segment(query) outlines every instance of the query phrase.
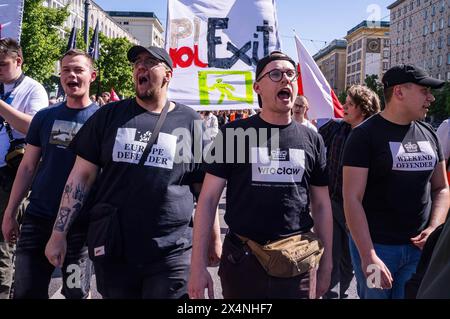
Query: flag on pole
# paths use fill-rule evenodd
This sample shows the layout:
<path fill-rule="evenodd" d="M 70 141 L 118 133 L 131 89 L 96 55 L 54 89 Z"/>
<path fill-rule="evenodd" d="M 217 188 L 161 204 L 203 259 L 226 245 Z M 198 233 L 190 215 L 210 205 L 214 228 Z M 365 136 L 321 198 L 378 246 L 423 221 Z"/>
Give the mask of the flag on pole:
<path fill-rule="evenodd" d="M 92 39 L 88 50 L 88 54 L 94 59 L 94 61 L 98 60 L 100 52 L 99 49 L 99 22 L 98 19 L 95 27 L 94 34 Z"/>
<path fill-rule="evenodd" d="M 68 41 L 67 49 L 66 51 L 77 48 L 76 47 L 76 43 L 77 29 L 74 21 L 73 27 L 70 34 Z"/>
<path fill-rule="evenodd" d="M 120 99 L 116 93 L 113 88 L 112 88 L 110 92 L 110 102 L 120 101 Z"/>
<path fill-rule="evenodd" d="M 22 26 L 22 21 L 24 6 L 24 0 L 5 0 L 0 0 L 0 39 L 5 38 L 12 38 L 20 42 L 20 38 Z"/>
<path fill-rule="evenodd" d="M 299 95 L 303 95 L 307 97 L 309 102 L 308 118 L 312 119 L 329 118 L 343 118 L 343 108 L 338 99 L 335 93 L 330 86 L 328 82 L 310 54 L 306 49 L 299 38 L 295 36 L 299 62 L 299 78 L 298 82 L 299 86 Z"/>

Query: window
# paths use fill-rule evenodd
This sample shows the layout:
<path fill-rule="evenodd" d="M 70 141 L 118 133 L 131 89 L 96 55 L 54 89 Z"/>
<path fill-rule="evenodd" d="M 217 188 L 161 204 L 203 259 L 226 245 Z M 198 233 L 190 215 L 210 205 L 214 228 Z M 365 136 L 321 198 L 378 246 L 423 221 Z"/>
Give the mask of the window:
<path fill-rule="evenodd" d="M 447 81 L 450 81 L 450 72 L 447 72 Z"/>
<path fill-rule="evenodd" d="M 439 28 L 440 30 L 444 29 L 444 20 L 442 17 L 439 21 Z"/>
<path fill-rule="evenodd" d="M 431 11 L 431 16 L 435 16 L 436 12 L 436 5 L 433 5 Z"/>
<path fill-rule="evenodd" d="M 403 21 L 403 30 L 406 30 L 406 22 L 408 21 L 404 20 Z"/>
<path fill-rule="evenodd" d="M 437 44 L 438 48 L 438 49 L 442 49 L 443 45 L 443 39 L 441 35 L 438 39 L 438 46 Z"/>
<path fill-rule="evenodd" d="M 123 24 L 125 25 L 129 25 L 129 22 L 128 21 L 124 21 Z"/>
<path fill-rule="evenodd" d="M 384 39 L 384 45 L 385 47 L 389 47 L 390 45 L 390 39 Z"/>
<path fill-rule="evenodd" d="M 398 64 L 399 60 L 399 52 L 396 52 L 396 61 Z M 450 58 L 450 53 L 449 56 Z"/>
<path fill-rule="evenodd" d="M 428 11 L 426 8 L 423 12 L 424 19 L 425 21 L 428 17 Z"/>
<path fill-rule="evenodd" d="M 413 22 L 412 24 L 412 18 L 410 15 L 409 20 L 409 27 L 412 27 Z"/>
<path fill-rule="evenodd" d="M 450 53 L 448 53 L 447 56 L 447 64 L 450 65 Z"/>
<path fill-rule="evenodd" d="M 412 1 L 410 4 L 410 11 L 413 11 L 414 7 L 414 3 Z"/>
<path fill-rule="evenodd" d="M 422 49 L 422 53 L 425 53 L 426 49 L 426 42 L 424 42 L 422 46 L 423 46 Z"/>
<path fill-rule="evenodd" d="M 428 27 L 426 24 L 423 28 L 423 36 L 426 36 L 428 33 Z"/>
<path fill-rule="evenodd" d="M 361 63 L 359 63 L 355 66 L 357 66 L 356 69 L 356 71 L 361 71 Z"/>
<path fill-rule="evenodd" d="M 410 59 L 411 57 L 411 48 L 408 48 L 407 54 L 407 58 Z"/>
<path fill-rule="evenodd" d="M 434 38 L 432 41 L 431 39 L 430 47 L 430 51 L 434 51 L 435 47 L 435 43 Z"/>
<path fill-rule="evenodd" d="M 383 53 L 383 57 L 385 58 L 389 58 L 389 50 L 384 50 Z"/>
<path fill-rule="evenodd" d="M 420 6 L 421 2 L 422 1 L 418 0 L 416 2 L 417 6 Z"/>
<path fill-rule="evenodd" d="M 387 62 L 383 62 L 383 70 L 385 71 L 389 69 L 389 63 Z"/>
<path fill-rule="evenodd" d="M 437 79 L 440 80 L 441 80 L 441 75 L 439 72 L 437 75 Z"/>
<path fill-rule="evenodd" d="M 436 23 L 434 22 L 432 22 L 431 29 L 431 33 L 434 33 L 436 30 Z"/>
<path fill-rule="evenodd" d="M 439 12 L 443 12 L 445 8 L 445 2 L 446 1 L 442 0 L 440 1 L 440 5 Z"/>
<path fill-rule="evenodd" d="M 351 71 L 351 67 L 349 66 L 347 66 L 347 73 L 349 74 Z"/>
<path fill-rule="evenodd" d="M 391 16 L 392 21 L 394 21 L 396 17 L 396 12 L 394 11 L 392 11 L 392 18 Z"/>
<path fill-rule="evenodd" d="M 411 42 L 412 42 L 412 33 L 409 33 L 408 41 Z"/>
<path fill-rule="evenodd" d="M 443 59 L 442 55 L 439 55 L 437 59 L 437 65 L 438 67 L 442 66 L 443 60 Z"/>

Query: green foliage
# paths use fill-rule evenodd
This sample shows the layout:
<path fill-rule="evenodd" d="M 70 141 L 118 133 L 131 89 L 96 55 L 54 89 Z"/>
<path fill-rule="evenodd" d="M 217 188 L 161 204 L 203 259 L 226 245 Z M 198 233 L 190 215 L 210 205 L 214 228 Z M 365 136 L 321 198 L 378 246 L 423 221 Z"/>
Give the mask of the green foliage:
<path fill-rule="evenodd" d="M 381 107 L 383 110 L 385 106 L 384 93 L 384 88 L 382 82 L 381 84 L 378 78 L 378 75 L 369 75 L 371 76 L 366 76 L 365 81 L 365 85 L 376 93 L 379 97 L 381 103 Z"/>
<path fill-rule="evenodd" d="M 44 7 L 41 0 L 25 0 L 25 5 L 23 19 L 23 25 L 21 39 L 21 45 L 23 49 L 24 59 L 24 72 L 29 76 L 42 83 L 47 87 L 52 86 L 54 79 L 55 65 L 65 48 L 64 39 L 60 39 L 59 31 L 65 21 L 69 15 L 69 13 L 66 7 L 57 9 Z"/>
<path fill-rule="evenodd" d="M 341 104 L 344 105 L 346 101 L 347 95 L 347 91 L 345 91 L 347 90 L 343 91 L 339 94 L 338 98 Z"/>
<path fill-rule="evenodd" d="M 434 115 L 434 117 L 436 117 L 440 119 L 445 119 L 449 117 L 450 115 L 450 83 L 446 82 L 445 86 L 441 89 L 437 90 L 433 90 L 433 95 L 434 95 L 436 99 L 434 103 L 432 105 L 429 112 L 429 115 Z"/>
<path fill-rule="evenodd" d="M 132 68 L 127 58 L 127 53 L 133 44 L 127 38 L 114 38 L 116 39 L 107 38 L 100 33 L 100 56 L 97 65 L 98 75 L 97 79 L 93 84 L 96 89 L 92 92 L 97 92 L 98 85 L 100 80 L 100 91 L 110 91 L 112 87 L 118 95 L 127 97 L 135 95 L 134 94 L 133 73 Z"/>

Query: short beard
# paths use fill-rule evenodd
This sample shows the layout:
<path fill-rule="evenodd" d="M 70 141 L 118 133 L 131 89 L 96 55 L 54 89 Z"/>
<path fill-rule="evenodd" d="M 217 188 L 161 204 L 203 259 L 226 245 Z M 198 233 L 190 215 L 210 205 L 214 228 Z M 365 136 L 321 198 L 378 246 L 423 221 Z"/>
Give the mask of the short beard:
<path fill-rule="evenodd" d="M 149 90 L 144 93 L 140 94 L 141 93 L 136 92 L 136 96 L 140 99 L 144 101 L 151 102 L 155 100 L 155 94 L 154 90 Z"/>

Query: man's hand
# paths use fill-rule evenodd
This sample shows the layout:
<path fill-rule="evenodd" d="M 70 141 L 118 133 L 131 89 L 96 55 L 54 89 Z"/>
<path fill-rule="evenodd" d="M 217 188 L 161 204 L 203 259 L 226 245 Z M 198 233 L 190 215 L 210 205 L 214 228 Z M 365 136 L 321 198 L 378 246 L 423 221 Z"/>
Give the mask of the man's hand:
<path fill-rule="evenodd" d="M 330 285 L 331 280 L 332 264 L 325 262 L 321 262 L 318 269 L 317 273 L 316 294 L 316 298 L 318 299 L 324 295 L 328 290 Z"/>
<path fill-rule="evenodd" d="M 5 212 L 2 223 L 2 233 L 5 241 L 9 243 L 14 244 L 16 243 L 19 236 L 19 225 L 17 221 L 17 219 L 13 213 L 5 211 Z"/>
<path fill-rule="evenodd" d="M 222 242 L 220 238 L 216 238 L 215 240 L 211 242 L 208 248 L 208 267 L 215 267 L 219 266 L 222 252 Z"/>
<path fill-rule="evenodd" d="M 419 235 L 411 239 L 412 244 L 419 248 L 419 249 L 423 250 L 423 248 L 427 240 L 430 235 L 435 229 L 434 227 L 429 227 L 425 229 L 419 234 Z"/>
<path fill-rule="evenodd" d="M 54 231 L 51 236 L 46 246 L 45 250 L 45 254 L 47 258 L 52 265 L 56 267 L 62 267 L 65 258 L 67 247 L 67 242 L 66 237 L 63 233 L 59 233 Z"/>
<path fill-rule="evenodd" d="M 206 268 L 204 268 L 199 271 L 191 271 L 188 283 L 188 294 L 191 299 L 205 299 L 205 287 L 208 291 L 208 299 L 214 299 L 214 287 L 212 278 L 210 274 Z"/>
<path fill-rule="evenodd" d="M 370 276 L 374 276 L 374 271 L 376 276 L 374 277 L 375 281 L 370 283 L 374 285 L 368 288 L 391 289 L 392 287 L 393 278 L 389 270 L 382 260 L 374 253 L 371 256 L 365 259 L 361 259 L 361 264 L 362 270 L 366 278 Z M 367 286 L 370 282 L 366 282 Z"/>

